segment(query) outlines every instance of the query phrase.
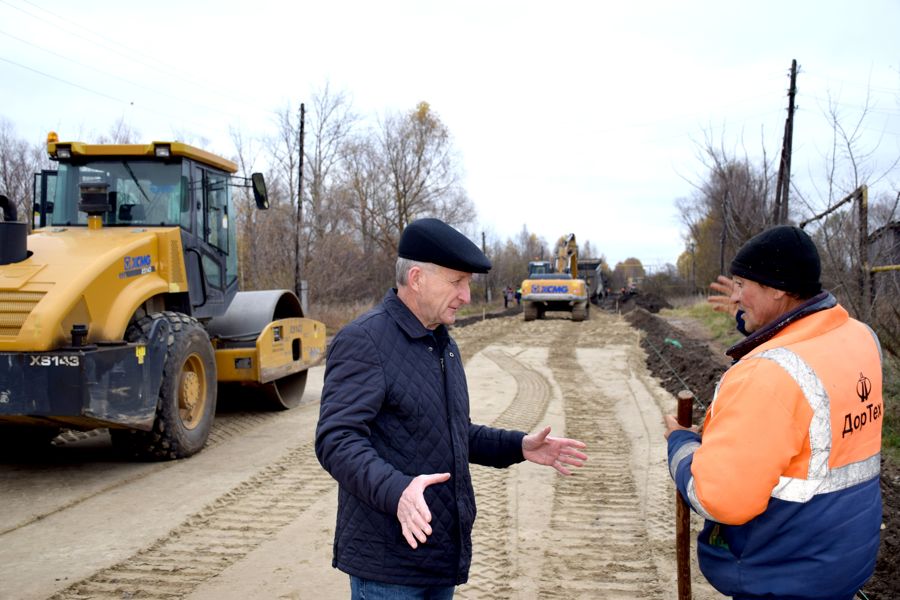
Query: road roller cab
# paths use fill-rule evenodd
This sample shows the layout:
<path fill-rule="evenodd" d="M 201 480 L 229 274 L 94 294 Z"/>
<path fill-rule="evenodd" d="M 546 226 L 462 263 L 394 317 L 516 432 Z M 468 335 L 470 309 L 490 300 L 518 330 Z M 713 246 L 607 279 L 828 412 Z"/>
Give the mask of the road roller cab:
<path fill-rule="evenodd" d="M 308 370 L 324 356 L 325 332 L 324 324 L 304 317 L 297 295 L 288 290 L 238 291 L 237 236 L 231 192 L 236 188 L 252 188 L 258 210 L 268 208 L 265 184 L 261 174 L 237 178 L 235 163 L 178 141 L 106 146 L 60 141 L 51 132 L 47 151 L 59 168 L 39 174 L 35 206 L 35 230 L 27 236 L 3 203 L 5 221 L 0 224 L 0 444 L 49 441 L 61 428 L 82 430 L 108 428 L 114 445 L 133 456 L 158 459 L 179 458 L 194 454 L 205 446 L 214 417 L 219 386 L 239 386 L 267 406 L 284 409 L 300 404 Z"/>

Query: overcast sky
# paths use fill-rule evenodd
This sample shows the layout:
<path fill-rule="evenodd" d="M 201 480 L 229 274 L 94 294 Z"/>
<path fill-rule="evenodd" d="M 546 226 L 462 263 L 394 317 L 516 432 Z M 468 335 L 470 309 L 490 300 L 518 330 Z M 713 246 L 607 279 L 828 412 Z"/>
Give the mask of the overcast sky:
<path fill-rule="evenodd" d="M 879 166 L 890 163 L 900 151 L 900 0 L 609 2 L 319 0 L 315 2 L 154 0 L 151 4 L 113 0 L 0 0 L 0 117 L 13 123 L 19 136 L 39 142 L 53 129 L 64 139 L 85 139 L 105 132 L 120 117 L 146 141 L 179 137 L 227 156 L 234 154 L 227 132 L 236 127 L 249 137 L 273 134 L 273 111 L 304 102 L 326 85 L 349 95 L 357 112 L 370 116 L 409 109 L 426 100 L 449 127 L 464 167 L 465 186 L 478 211 L 480 227 L 492 240 L 513 237 L 525 227 L 551 243 L 568 232 L 606 256 L 611 265 L 634 255 L 649 266 L 675 262 L 685 243 L 675 204 L 704 174 L 697 147 L 708 137 L 728 149 L 760 159 L 763 145 L 770 158 L 778 156 L 785 121 L 791 59 L 800 63 L 792 166 L 797 185 L 811 196 L 824 178 L 823 155 L 830 150 L 831 132 L 823 115 L 831 97 L 847 120 L 856 119 L 868 95 L 871 110 L 862 130 Z M 897 193 L 899 174 L 879 181 L 874 192 Z"/>

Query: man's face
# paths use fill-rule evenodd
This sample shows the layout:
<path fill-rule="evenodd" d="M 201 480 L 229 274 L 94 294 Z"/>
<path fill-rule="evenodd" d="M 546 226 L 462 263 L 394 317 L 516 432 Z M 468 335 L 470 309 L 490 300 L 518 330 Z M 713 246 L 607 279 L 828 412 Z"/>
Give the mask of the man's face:
<path fill-rule="evenodd" d="M 744 278 L 733 277 L 734 284 L 731 299 L 736 302 L 744 312 L 743 317 L 746 332 L 751 333 L 774 321 L 785 311 L 784 292 L 775 289 Z"/>
<path fill-rule="evenodd" d="M 427 265 L 422 272 L 421 285 L 418 292 L 418 304 L 419 310 L 417 315 L 427 328 L 433 329 L 441 324 L 450 325 L 455 322 L 457 309 L 471 301 L 470 286 L 472 274 L 451 269 L 436 265 Z"/>

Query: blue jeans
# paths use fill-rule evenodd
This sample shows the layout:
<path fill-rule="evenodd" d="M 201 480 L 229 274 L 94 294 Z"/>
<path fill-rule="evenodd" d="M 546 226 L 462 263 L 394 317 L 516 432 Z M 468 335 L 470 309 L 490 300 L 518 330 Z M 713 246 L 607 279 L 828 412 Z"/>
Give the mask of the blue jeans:
<path fill-rule="evenodd" d="M 351 589 L 351 600 L 452 600 L 456 586 L 413 586 L 385 583 L 357 577 L 350 575 Z"/>

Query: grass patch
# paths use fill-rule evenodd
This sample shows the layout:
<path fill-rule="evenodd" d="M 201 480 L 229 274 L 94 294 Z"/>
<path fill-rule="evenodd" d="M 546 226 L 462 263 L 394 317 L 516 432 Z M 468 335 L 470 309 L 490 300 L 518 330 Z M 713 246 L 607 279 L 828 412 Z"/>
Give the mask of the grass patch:
<path fill-rule="evenodd" d="M 721 312 L 717 312 L 704 300 L 696 300 L 691 303 L 678 303 L 676 308 L 663 310 L 665 314 L 677 317 L 690 319 L 702 325 L 709 333 L 712 340 L 726 349 L 744 337 L 735 329 L 735 320 L 733 316 Z"/>
<path fill-rule="evenodd" d="M 470 304 L 463 305 L 457 312 L 457 317 L 459 318 L 504 310 L 502 299 L 493 301 L 486 303 L 482 300 L 473 300 Z M 514 300 L 511 306 L 515 306 Z"/>
<path fill-rule="evenodd" d="M 323 322 L 326 327 L 326 334 L 329 338 L 337 333 L 338 330 L 373 307 L 375 303 L 354 302 L 352 303 L 320 303 L 310 306 L 308 317 Z"/>

